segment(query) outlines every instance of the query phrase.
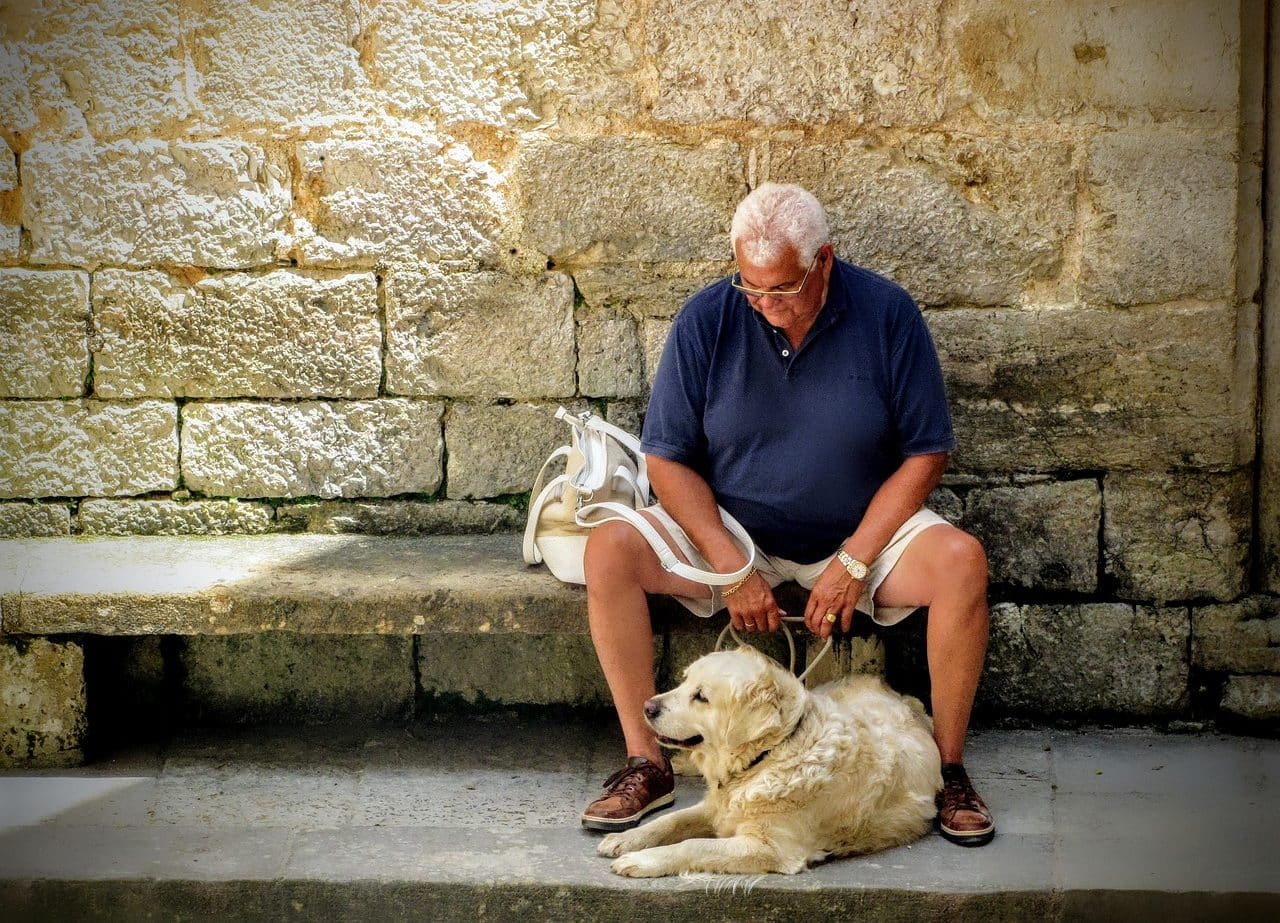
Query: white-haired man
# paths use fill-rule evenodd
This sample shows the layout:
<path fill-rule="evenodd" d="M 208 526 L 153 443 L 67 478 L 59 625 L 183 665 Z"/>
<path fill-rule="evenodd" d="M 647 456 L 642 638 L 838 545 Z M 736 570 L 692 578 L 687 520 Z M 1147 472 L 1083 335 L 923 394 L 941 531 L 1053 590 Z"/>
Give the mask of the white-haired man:
<path fill-rule="evenodd" d="M 811 589 L 804 618 L 809 630 L 825 639 L 837 625 L 849 632 L 856 610 L 887 626 L 927 606 L 927 650 L 936 741 L 941 752 L 945 786 L 939 800 L 939 830 L 955 843 L 981 846 L 995 835 L 991 814 L 968 780 L 963 765 L 964 740 L 988 639 L 987 562 L 981 543 L 923 506 L 946 467 L 954 441 L 938 357 L 918 307 L 900 285 L 835 257 L 822 205 L 800 186 L 765 183 L 749 194 L 735 211 L 730 234 L 739 272 L 693 295 L 676 317 L 662 356 L 644 423 L 642 442 L 658 504 L 643 511 L 687 561 L 725 574 L 742 568 L 747 557 L 720 522 L 717 502 L 743 523 L 757 546 L 757 567 L 743 582 L 715 591 L 666 572 L 643 537 L 625 522 L 610 523 L 594 530 L 587 544 L 585 567 L 591 633 L 624 733 L 629 758 L 581 817 L 588 829 L 623 830 L 674 799 L 671 768 L 643 717 L 643 704 L 655 693 L 647 593 L 670 594 L 701 617 L 725 608 L 738 631 L 776 631 L 781 614 L 771 589 L 787 579 Z"/>

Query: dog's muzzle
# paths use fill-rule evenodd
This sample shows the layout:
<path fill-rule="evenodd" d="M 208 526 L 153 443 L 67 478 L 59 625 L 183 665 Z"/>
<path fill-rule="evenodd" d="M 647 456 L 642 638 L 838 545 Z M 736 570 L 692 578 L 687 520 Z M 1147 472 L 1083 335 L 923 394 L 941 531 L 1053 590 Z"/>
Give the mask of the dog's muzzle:
<path fill-rule="evenodd" d="M 661 733 L 654 723 L 664 709 L 657 696 L 646 701 L 643 710 L 646 721 L 655 732 L 660 743 L 666 746 L 684 749 L 690 749 L 703 742 L 703 735 L 696 735 L 683 739 L 672 738 Z"/>

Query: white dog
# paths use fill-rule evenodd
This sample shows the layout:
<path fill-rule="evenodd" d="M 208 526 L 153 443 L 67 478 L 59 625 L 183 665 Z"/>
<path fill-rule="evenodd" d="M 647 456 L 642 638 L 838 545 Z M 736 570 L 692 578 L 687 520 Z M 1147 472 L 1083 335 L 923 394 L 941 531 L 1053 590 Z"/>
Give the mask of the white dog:
<path fill-rule="evenodd" d="M 687 750 L 708 784 L 704 801 L 629 830 L 605 836 L 598 853 L 616 858 L 611 870 L 632 877 L 652 877 L 692 872 L 752 874 L 771 872 L 794 874 L 827 857 L 867 853 L 911 842 L 926 834 L 935 815 L 935 795 L 942 787 L 939 753 L 931 733 L 931 723 L 918 699 L 896 695 L 877 677 L 857 676 L 824 685 L 810 694 L 792 674 L 751 647 L 706 655 L 689 666 L 679 687 L 646 702 L 646 719 L 665 745 Z"/>

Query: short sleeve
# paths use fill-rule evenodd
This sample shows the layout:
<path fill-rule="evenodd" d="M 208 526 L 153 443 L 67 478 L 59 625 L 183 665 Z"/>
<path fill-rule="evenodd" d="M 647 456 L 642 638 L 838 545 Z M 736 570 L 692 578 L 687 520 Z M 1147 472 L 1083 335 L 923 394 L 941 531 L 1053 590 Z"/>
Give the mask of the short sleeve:
<path fill-rule="evenodd" d="M 900 451 L 905 456 L 954 451 L 955 440 L 941 366 L 930 332 L 919 309 L 911 298 L 906 295 L 899 311 L 890 350 L 890 376 L 894 414 Z"/>
<path fill-rule="evenodd" d="M 678 314 L 671 328 L 660 359 L 644 421 L 641 443 L 642 451 L 694 467 L 705 453 L 706 440 L 703 431 L 703 414 L 705 406 L 710 347 L 687 308 Z"/>

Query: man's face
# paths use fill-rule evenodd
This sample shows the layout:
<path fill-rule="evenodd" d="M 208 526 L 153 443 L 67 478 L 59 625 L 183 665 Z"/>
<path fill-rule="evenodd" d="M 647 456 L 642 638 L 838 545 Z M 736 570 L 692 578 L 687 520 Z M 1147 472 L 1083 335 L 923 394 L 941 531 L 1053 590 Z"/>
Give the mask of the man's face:
<path fill-rule="evenodd" d="M 746 257 L 740 245 L 735 248 L 741 281 L 744 286 L 763 291 L 793 291 L 804 283 L 798 295 L 747 295 L 748 300 L 752 308 L 762 314 L 771 325 L 783 330 L 811 322 L 821 308 L 832 265 L 832 246 L 826 243 L 818 251 L 812 264 L 802 263 L 793 247 L 785 249 L 779 258 L 770 263 L 757 263 Z"/>

